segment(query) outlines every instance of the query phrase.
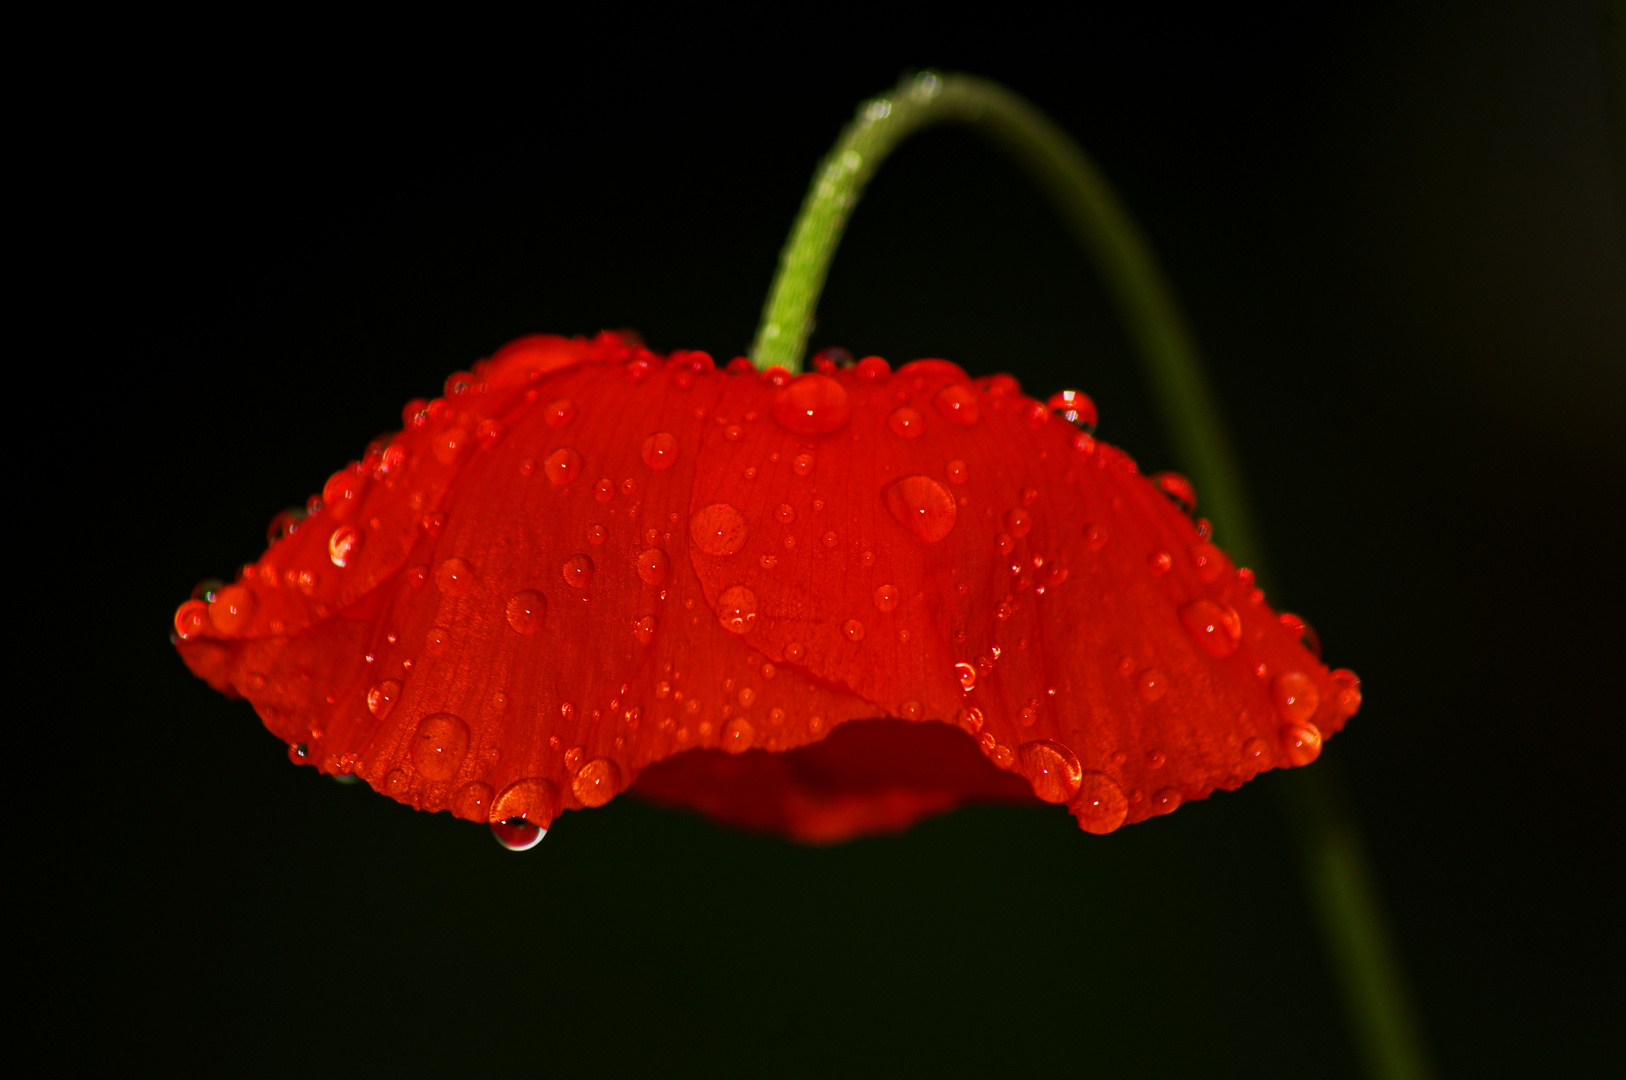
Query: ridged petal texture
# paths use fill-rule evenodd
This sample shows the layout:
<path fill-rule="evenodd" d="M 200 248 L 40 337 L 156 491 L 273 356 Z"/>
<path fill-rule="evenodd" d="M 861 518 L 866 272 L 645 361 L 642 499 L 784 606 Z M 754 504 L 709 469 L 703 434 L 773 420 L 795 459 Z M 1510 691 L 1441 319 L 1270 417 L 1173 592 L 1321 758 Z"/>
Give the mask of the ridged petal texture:
<path fill-rule="evenodd" d="M 1106 833 L 1277 767 L 1308 763 L 1360 705 L 1355 676 L 1329 670 L 1305 647 L 1302 619 L 1277 615 L 1188 514 L 1191 486 L 1178 476 L 1142 477 L 1129 457 L 1078 426 L 1095 411 L 1083 395 L 1059 396 L 1054 414 L 1002 375 L 973 382 L 955 364 L 925 359 L 894 370 L 877 358 L 794 377 L 736 361 L 720 372 L 705 353 L 652 354 L 620 335 L 523 338 L 448 383 L 444 398 L 408 404 L 405 429 L 335 476 L 238 581 L 180 606 L 175 619 L 177 646 L 191 669 L 218 689 L 246 697 L 296 760 L 358 776 L 400 802 L 475 820 L 546 827 L 562 809 L 599 806 L 633 783 L 646 799 L 697 810 L 718 821 L 824 843 L 904 827 L 923 816 L 974 800 L 1063 802 L 1088 832 Z"/>

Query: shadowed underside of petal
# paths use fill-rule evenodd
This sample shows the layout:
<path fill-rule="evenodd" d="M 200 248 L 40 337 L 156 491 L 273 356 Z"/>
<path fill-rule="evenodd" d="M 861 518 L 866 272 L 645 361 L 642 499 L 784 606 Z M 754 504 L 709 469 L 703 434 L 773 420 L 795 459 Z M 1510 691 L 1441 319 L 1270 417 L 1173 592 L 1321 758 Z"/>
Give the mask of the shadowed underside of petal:
<path fill-rule="evenodd" d="M 207 607 L 194 600 L 176 615 L 182 656 L 213 685 L 249 698 L 269 728 L 325 771 L 354 772 L 401 802 L 482 820 L 520 816 L 543 826 L 559 809 L 600 805 L 637 779 L 646 797 L 732 823 L 821 842 L 895 828 L 970 799 L 1037 799 L 1068 804 L 1084 828 L 1101 833 L 1238 784 L 1267 767 L 1306 763 L 1359 705 L 1354 677 L 1324 668 L 1182 511 L 1122 455 L 1023 397 L 1006 378 L 972 382 L 951 363 L 923 360 L 892 373 L 874 364 L 797 379 L 715 368 L 703 353 L 660 358 L 612 334 L 593 339 L 525 338 L 449 381 L 447 397 L 409 406 L 407 429 L 328 482 L 320 506 Z"/>

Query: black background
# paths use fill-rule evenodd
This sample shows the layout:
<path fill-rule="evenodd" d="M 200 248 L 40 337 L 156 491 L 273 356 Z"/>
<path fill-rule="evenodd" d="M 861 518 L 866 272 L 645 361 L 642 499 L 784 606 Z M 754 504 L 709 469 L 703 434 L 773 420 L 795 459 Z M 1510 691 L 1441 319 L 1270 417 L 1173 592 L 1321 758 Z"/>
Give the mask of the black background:
<path fill-rule="evenodd" d="M 215 47 L 134 49 L 68 127 L 70 150 L 42 165 L 76 209 L 33 216 L 62 237 L 40 278 L 81 299 L 47 356 L 78 357 L 98 404 L 94 465 L 74 482 L 100 500 L 91 528 L 123 545 L 94 559 L 90 593 L 112 642 L 70 692 L 51 755 L 90 757 L 113 780 L 65 800 L 79 884 L 79 992 L 108 990 L 96 1036 L 118 1052 L 213 1068 L 379 1072 L 622 1073 L 1043 1072 L 1109 1076 L 1358 1076 L 1359 1066 L 1305 896 L 1274 776 L 1102 839 L 1080 833 L 1061 810 L 968 809 L 897 836 L 814 850 L 730 832 L 627 800 L 562 818 L 536 852 L 512 856 L 480 829 L 294 768 L 245 703 L 225 701 L 187 673 L 165 638 L 172 610 L 194 584 L 257 556 L 266 522 L 399 422 L 400 405 L 517 334 L 636 326 L 655 348 L 743 352 L 810 171 L 856 103 L 922 64 L 989 74 L 1031 98 L 1077 136 L 1113 180 L 1155 244 L 1206 353 L 1254 495 L 1274 601 L 1313 620 L 1333 662 L 1363 676 L 1366 707 L 1322 757 L 1356 805 L 1440 1073 L 1453 1076 L 1589 1074 L 1620 1054 L 1619 806 L 1626 293 L 1622 145 L 1602 8 L 1586 3 L 1301 10 L 1242 6 L 1086 8 L 1061 25 L 1016 10 L 800 13 L 772 26 L 626 12 L 594 25 L 374 28 L 353 37 L 320 26 L 221 33 Z M 834 266 L 813 344 L 1015 373 L 1036 396 L 1077 385 L 1100 403 L 1102 433 L 1151 469 L 1176 466 L 1102 288 L 1021 175 L 970 135 L 941 130 L 905 146 L 875 180 Z"/>

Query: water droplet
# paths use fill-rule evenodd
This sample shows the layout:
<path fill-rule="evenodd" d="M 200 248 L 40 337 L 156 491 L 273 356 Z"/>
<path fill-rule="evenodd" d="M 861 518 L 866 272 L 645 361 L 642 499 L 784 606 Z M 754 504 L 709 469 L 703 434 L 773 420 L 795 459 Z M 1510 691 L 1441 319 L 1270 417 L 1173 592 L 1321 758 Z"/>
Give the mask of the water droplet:
<path fill-rule="evenodd" d="M 443 653 L 450 639 L 450 631 L 444 627 L 437 626 L 431 628 L 427 633 L 425 639 L 425 654 L 431 657 L 437 657 Z"/>
<path fill-rule="evenodd" d="M 665 581 L 669 568 L 669 558 L 663 550 L 651 547 L 640 554 L 636 561 L 636 569 L 641 581 L 652 586 L 658 585 Z"/>
<path fill-rule="evenodd" d="M 1280 736 L 1284 756 L 1294 766 L 1306 765 L 1314 761 L 1321 752 L 1322 736 L 1318 728 L 1312 723 L 1289 723 L 1281 729 Z"/>
<path fill-rule="evenodd" d="M 208 602 L 208 619 L 219 633 L 229 635 L 240 632 L 249 621 L 256 604 L 255 594 L 245 586 L 235 584 L 222 587 L 215 591 L 213 599 Z"/>
<path fill-rule="evenodd" d="M 1036 430 L 1042 427 L 1049 419 L 1050 414 L 1048 408 L 1042 404 L 1035 401 L 1028 404 L 1023 411 L 1023 418 L 1028 427 Z"/>
<path fill-rule="evenodd" d="M 861 622 L 855 619 L 849 619 L 843 625 L 843 632 L 847 639 L 854 642 L 862 640 L 865 635 L 865 627 Z"/>
<path fill-rule="evenodd" d="M 1095 834 L 1107 834 L 1117 829 L 1127 816 L 1128 802 L 1121 788 L 1111 777 L 1099 772 L 1089 771 L 1082 774 L 1077 798 L 1070 805 L 1082 830 Z"/>
<path fill-rule="evenodd" d="M 538 845 L 546 834 L 546 830 L 523 821 L 516 824 L 506 821 L 492 821 L 488 824 L 496 841 L 507 850 L 518 852 L 526 851 Z"/>
<path fill-rule="evenodd" d="M 573 588 L 586 589 L 590 584 L 594 568 L 592 561 L 586 554 L 577 554 L 566 560 L 561 567 L 563 580 Z"/>
<path fill-rule="evenodd" d="M 731 754 L 739 754 L 751 748 L 754 738 L 754 729 L 751 723 L 743 717 L 737 717 L 726 722 L 723 727 L 721 734 L 722 749 Z"/>
<path fill-rule="evenodd" d="M 853 358 L 850 352 L 844 348 L 838 347 L 830 347 L 817 352 L 812 359 L 812 365 L 816 371 L 827 374 L 833 373 L 840 368 L 850 367 L 853 363 Z"/>
<path fill-rule="evenodd" d="M 873 596 L 873 602 L 878 609 L 883 612 L 891 612 L 896 608 L 901 598 L 901 592 L 897 587 L 891 584 L 884 584 L 875 589 Z"/>
<path fill-rule="evenodd" d="M 805 656 L 805 648 L 800 642 L 792 641 L 785 646 L 784 653 L 784 658 L 786 662 L 795 663 L 801 662 Z"/>
<path fill-rule="evenodd" d="M 811 472 L 814 466 L 814 456 L 807 453 L 800 453 L 793 458 L 792 465 L 793 471 L 799 476 L 806 476 Z"/>
<path fill-rule="evenodd" d="M 1148 564 L 1154 577 L 1161 577 L 1169 571 L 1172 565 L 1172 559 L 1168 552 L 1160 551 L 1152 554 L 1148 559 Z"/>
<path fill-rule="evenodd" d="M 484 822 L 488 821 L 493 789 L 488 785 L 479 781 L 472 781 L 459 789 L 451 798 L 449 808 L 455 816 L 469 820 Z"/>
<path fill-rule="evenodd" d="M 436 568 L 435 581 L 440 592 L 449 597 L 459 597 L 467 593 L 472 586 L 474 579 L 474 571 L 469 563 L 457 556 L 445 560 Z"/>
<path fill-rule="evenodd" d="M 772 570 L 777 564 L 777 557 L 771 554 L 764 554 L 759 558 L 759 562 L 763 569 L 768 570 Z"/>
<path fill-rule="evenodd" d="M 578 770 L 572 781 L 572 789 L 578 800 L 588 807 L 603 806 L 619 792 L 621 785 L 621 771 L 615 762 L 606 758 L 596 758 L 589 761 Z"/>
<path fill-rule="evenodd" d="M 1094 402 L 1084 393 L 1072 390 L 1064 390 L 1050 396 L 1046 404 L 1052 412 L 1060 415 L 1069 422 L 1092 434 L 1097 424 L 1097 410 Z"/>
<path fill-rule="evenodd" d="M 1036 796 L 1051 803 L 1066 803 L 1079 792 L 1083 776 L 1081 764 L 1071 750 L 1063 744 L 1047 740 L 1036 740 L 1022 744 L 1019 750 L 1023 770 L 1029 778 Z"/>
<path fill-rule="evenodd" d="M 574 419 L 577 413 L 575 405 L 569 399 L 561 398 L 550 402 L 544 409 L 544 419 L 548 426 L 555 428 L 566 426 Z"/>
<path fill-rule="evenodd" d="M 641 457 L 645 464 L 653 470 L 662 471 L 670 468 L 675 464 L 679 451 L 679 443 L 675 436 L 667 432 L 657 432 L 646 438 L 642 444 Z"/>
<path fill-rule="evenodd" d="M 1037 720 L 1038 716 L 1036 708 L 1031 703 L 1018 709 L 1017 718 L 1020 725 L 1024 727 L 1032 726 Z"/>
<path fill-rule="evenodd" d="M 971 387 L 959 382 L 942 387 L 934 397 L 933 404 L 939 413 L 956 424 L 967 427 L 974 425 L 980 417 L 980 408 L 977 394 Z"/>
<path fill-rule="evenodd" d="M 966 483 L 968 477 L 968 469 L 964 461 L 959 459 L 953 459 L 946 464 L 945 473 L 950 482 L 957 485 Z"/>
<path fill-rule="evenodd" d="M 736 585 L 724 590 L 718 598 L 717 615 L 724 628 L 735 634 L 744 635 L 753 628 L 757 618 L 757 597 L 753 591 L 742 585 Z"/>
<path fill-rule="evenodd" d="M 714 503 L 699 510 L 690 520 L 690 536 L 695 545 L 703 553 L 717 557 L 731 556 L 745 544 L 748 532 L 744 517 L 735 507 L 726 503 Z"/>
<path fill-rule="evenodd" d="M 1015 760 L 1015 754 L 1009 747 L 1002 744 L 996 744 L 989 755 L 995 764 L 1001 768 L 1009 768 Z"/>
<path fill-rule="evenodd" d="M 1092 551 L 1099 551 L 1107 544 L 1108 534 L 1104 527 L 1094 524 L 1086 526 L 1083 533 L 1085 543 L 1087 548 Z"/>
<path fill-rule="evenodd" d="M 1157 700 L 1164 696 L 1167 691 L 1167 680 L 1162 672 L 1154 668 L 1144 669 L 1137 677 L 1136 684 L 1138 692 L 1143 699 L 1149 702 Z"/>
<path fill-rule="evenodd" d="M 815 435 L 836 431 L 848 423 L 851 411 L 847 391 L 835 380 L 822 374 L 804 374 L 794 378 L 776 393 L 773 408 L 774 419 L 783 427 L 798 434 Z"/>
<path fill-rule="evenodd" d="M 894 410 L 888 417 L 888 426 L 894 435 L 907 439 L 915 439 L 924 434 L 924 419 L 917 410 L 904 405 Z"/>
<path fill-rule="evenodd" d="M 954 672 L 963 690 L 970 691 L 975 687 L 977 679 L 976 669 L 969 662 L 957 662 L 954 666 Z"/>
<path fill-rule="evenodd" d="M 793 508 L 788 504 L 780 504 L 775 511 L 776 520 L 784 524 L 788 524 L 794 521 L 796 516 Z"/>
<path fill-rule="evenodd" d="M 583 468 L 583 460 L 580 454 L 568 447 L 561 447 L 552 452 L 543 462 L 544 473 L 553 484 L 560 486 L 566 485 L 574 481 Z"/>
<path fill-rule="evenodd" d="M 753 704 L 756 699 L 756 691 L 750 687 L 743 687 L 738 692 L 737 699 L 740 705 L 745 708 L 749 708 Z"/>
<path fill-rule="evenodd" d="M 371 688 L 366 697 L 366 703 L 370 713 L 381 720 L 387 717 L 402 690 L 402 682 L 391 679 L 382 681 Z"/>
<path fill-rule="evenodd" d="M 1241 641 L 1240 617 L 1230 606 L 1206 599 L 1198 599 L 1182 606 L 1179 610 L 1181 620 L 1186 629 L 1204 651 L 1217 658 L 1227 657 L 1235 652 Z"/>
<path fill-rule="evenodd" d="M 267 531 L 267 543 L 273 545 L 288 536 L 293 534 L 308 515 L 302 506 L 281 511 L 272 519 Z"/>
<path fill-rule="evenodd" d="M 1261 770 L 1270 767 L 1272 761 L 1269 746 L 1262 738 L 1252 737 L 1242 743 L 1241 752 L 1244 763 L 1255 769 Z"/>
<path fill-rule="evenodd" d="M 1194 486 L 1190 480 L 1181 474 L 1173 472 L 1161 472 L 1153 474 L 1150 478 L 1165 494 L 1174 500 L 1188 516 L 1194 512 L 1196 503 L 1196 494 Z"/>
<path fill-rule="evenodd" d="M 956 502 L 946 488 L 932 478 L 922 475 L 914 475 L 899 479 L 886 487 L 883 493 L 883 499 L 894 518 L 922 540 L 929 543 L 939 541 L 946 537 L 954 527 L 957 515 Z"/>
<path fill-rule="evenodd" d="M 615 496 L 616 486 L 613 481 L 608 478 L 602 478 L 594 484 L 593 492 L 595 500 L 601 503 L 607 503 Z"/>
<path fill-rule="evenodd" d="M 201 600 L 193 599 L 185 602 L 178 607 L 173 620 L 173 627 L 177 637 L 181 640 L 189 640 L 204 630 L 209 620 L 208 605 Z"/>
<path fill-rule="evenodd" d="M 417 772 L 432 783 L 451 779 L 461 767 L 467 753 L 470 737 L 469 729 L 462 719 L 450 713 L 436 713 L 425 718 L 419 725 L 410 746 L 409 757 Z"/>
<path fill-rule="evenodd" d="M 1319 636 L 1311 624 L 1301 616 L 1288 612 L 1282 612 L 1278 617 L 1281 624 L 1295 639 L 1299 641 L 1319 660 L 1322 654 L 1322 648 Z"/>
<path fill-rule="evenodd" d="M 432 536 L 439 536 L 447 522 L 447 515 L 443 512 L 433 511 L 425 514 L 421 520 L 421 527 Z"/>
<path fill-rule="evenodd" d="M 859 361 L 855 370 L 857 377 L 867 382 L 878 384 L 883 384 L 891 378 L 892 371 L 890 366 L 886 360 L 878 356 L 868 356 Z"/>
<path fill-rule="evenodd" d="M 433 439 L 431 446 L 433 456 L 443 465 L 452 465 L 468 443 L 468 434 L 462 427 L 453 427 L 442 432 Z"/>
<path fill-rule="evenodd" d="M 821 540 L 827 548 L 833 548 L 838 542 L 838 536 L 833 530 L 827 531 L 822 535 Z"/>
<path fill-rule="evenodd" d="M 1183 800 L 1177 789 L 1165 787 L 1157 791 L 1151 798 L 1151 810 L 1153 814 L 1158 815 L 1168 814 L 1177 809 Z"/>
<path fill-rule="evenodd" d="M 607 532 L 603 526 L 598 524 L 590 525 L 586 532 L 586 538 L 590 544 L 597 545 L 602 545 L 607 538 Z"/>
<path fill-rule="evenodd" d="M 1206 584 L 1214 584 L 1230 570 L 1230 562 L 1221 550 L 1213 544 L 1206 541 L 1200 541 L 1187 548 L 1190 558 L 1200 580 Z"/>
<path fill-rule="evenodd" d="M 633 635 L 640 644 L 648 644 L 652 638 L 656 627 L 656 621 L 653 616 L 647 615 L 635 621 L 633 625 Z"/>
<path fill-rule="evenodd" d="M 1276 708 L 1282 719 L 1290 723 L 1306 723 L 1314 716 L 1319 706 L 1319 693 L 1313 680 L 1303 672 L 1293 671 L 1277 675 L 1272 681 L 1272 695 Z"/>
<path fill-rule="evenodd" d="M 509 783 L 490 805 L 489 818 L 494 822 L 503 822 L 515 827 L 522 823 L 544 831 L 559 814 L 561 806 L 558 788 L 549 780 L 539 777 L 528 777 Z"/>
<path fill-rule="evenodd" d="M 1335 720 L 1345 720 L 1359 712 L 1362 701 L 1359 678 L 1349 669 L 1337 669 L 1331 673 L 1330 678 L 1337 690 L 1333 700 L 1333 715 Z"/>
<path fill-rule="evenodd" d="M 1005 514 L 1004 521 L 1006 528 L 1010 534 L 1018 538 L 1025 536 L 1031 530 L 1032 524 L 1031 516 L 1027 511 L 1020 508 L 1012 508 Z"/>
<path fill-rule="evenodd" d="M 404 769 L 398 767 L 388 770 L 383 779 L 382 786 L 385 793 L 392 796 L 398 796 L 407 791 L 410 786 L 410 777 Z"/>
<path fill-rule="evenodd" d="M 984 722 L 984 716 L 981 710 L 975 706 L 960 710 L 956 715 L 956 722 L 962 729 L 975 736 L 980 732 Z"/>
<path fill-rule="evenodd" d="M 743 427 L 737 424 L 729 424 L 724 429 L 724 438 L 731 442 L 736 442 L 743 438 L 744 432 Z"/>

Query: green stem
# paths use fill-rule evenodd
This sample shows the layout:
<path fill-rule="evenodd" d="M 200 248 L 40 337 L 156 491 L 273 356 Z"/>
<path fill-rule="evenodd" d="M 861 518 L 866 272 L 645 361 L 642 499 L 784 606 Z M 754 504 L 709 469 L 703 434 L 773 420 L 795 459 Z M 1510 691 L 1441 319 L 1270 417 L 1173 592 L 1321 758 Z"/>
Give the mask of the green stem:
<path fill-rule="evenodd" d="M 1258 567 L 1259 551 L 1239 471 L 1194 340 L 1149 246 L 1104 177 L 1070 136 L 1034 106 L 1001 85 L 974 76 L 925 73 L 904 80 L 894 91 L 864 103 L 819 167 L 782 254 L 752 349 L 755 364 L 800 371 L 812 318 L 829 266 L 850 214 L 881 162 L 906 136 L 951 121 L 974 128 L 1010 154 L 1048 194 L 1113 295 L 1146 369 L 1146 376 L 1179 460 L 1186 466 L 1218 534 L 1238 561 Z M 1321 770 L 1292 770 L 1284 787 L 1291 817 L 1301 836 L 1306 877 L 1353 1034 L 1372 1076 L 1410 1080 L 1431 1074 L 1370 867 L 1349 803 L 1322 778 Z"/>

